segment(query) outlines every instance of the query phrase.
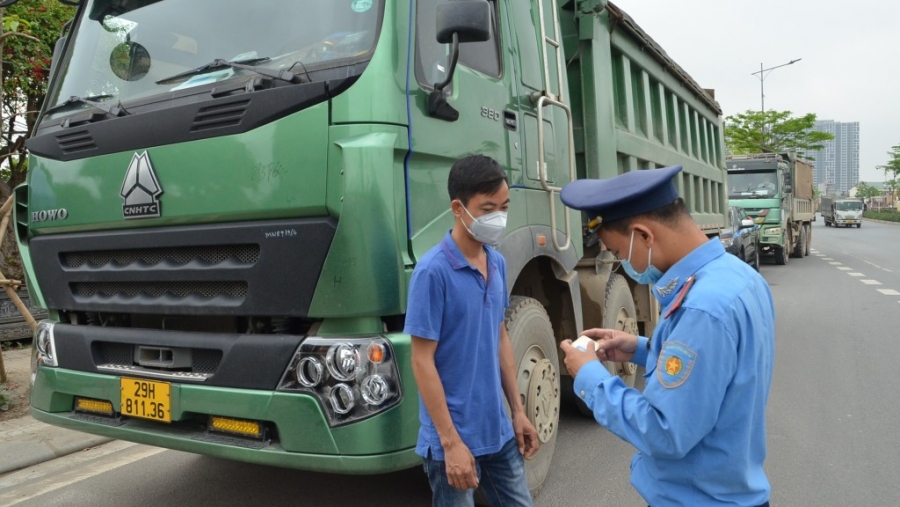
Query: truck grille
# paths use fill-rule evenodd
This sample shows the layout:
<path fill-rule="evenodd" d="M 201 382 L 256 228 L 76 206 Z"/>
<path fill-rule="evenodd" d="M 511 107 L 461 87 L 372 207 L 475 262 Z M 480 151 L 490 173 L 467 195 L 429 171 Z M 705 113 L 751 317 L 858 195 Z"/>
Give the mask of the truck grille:
<path fill-rule="evenodd" d="M 35 276 L 49 308 L 58 310 L 142 314 L 306 317 L 335 231 L 336 220 L 322 217 L 89 232 L 38 234 L 29 240 Z"/>
<path fill-rule="evenodd" d="M 247 295 L 247 282 L 79 282 L 71 284 L 73 297 L 113 297 L 117 296 L 134 297 L 140 295 L 154 297 L 173 296 L 183 298 L 194 296 L 209 298 L 224 296 L 234 298 L 242 298 Z"/>
<path fill-rule="evenodd" d="M 256 263 L 259 259 L 260 247 L 256 244 L 209 246 L 197 247 L 155 248 L 140 249 L 70 252 L 60 253 L 63 266 L 71 268 L 78 268 L 87 264 L 91 267 L 98 267 L 115 266 L 126 267 L 138 264 L 149 266 L 155 266 L 166 263 L 180 266 L 195 262 L 206 265 L 214 266 L 230 260 L 242 264 L 251 265 Z"/>

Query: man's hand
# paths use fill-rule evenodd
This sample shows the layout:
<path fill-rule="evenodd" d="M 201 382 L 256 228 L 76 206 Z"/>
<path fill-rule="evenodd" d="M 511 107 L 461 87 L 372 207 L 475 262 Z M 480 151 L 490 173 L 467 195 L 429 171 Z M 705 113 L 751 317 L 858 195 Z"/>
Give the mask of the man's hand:
<path fill-rule="evenodd" d="M 568 372 L 573 378 L 577 376 L 578 371 L 586 364 L 592 361 L 597 361 L 599 356 L 592 350 L 583 351 L 573 346 L 571 340 L 564 340 L 560 345 L 561 350 L 566 354 L 564 361 Z"/>
<path fill-rule="evenodd" d="M 602 361 L 631 362 L 638 343 L 638 337 L 619 330 L 609 329 L 590 329 L 582 332 L 581 334 L 597 341 L 596 357 Z"/>
<path fill-rule="evenodd" d="M 533 425 L 528 419 L 524 411 L 521 410 L 514 414 L 512 421 L 520 454 L 522 454 L 525 459 L 529 459 L 533 457 L 539 449 L 540 443 L 538 436 L 537 431 Z"/>
<path fill-rule="evenodd" d="M 478 487 L 478 480 L 476 471 L 475 460 L 467 446 L 460 440 L 453 444 L 444 447 L 446 473 L 450 486 L 462 490 L 474 489 Z"/>

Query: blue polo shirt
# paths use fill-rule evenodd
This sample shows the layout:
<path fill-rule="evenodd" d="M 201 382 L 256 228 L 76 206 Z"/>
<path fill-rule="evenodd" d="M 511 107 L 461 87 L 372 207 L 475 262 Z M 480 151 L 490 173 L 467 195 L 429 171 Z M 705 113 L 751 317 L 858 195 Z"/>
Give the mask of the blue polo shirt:
<path fill-rule="evenodd" d="M 631 482 L 644 499 L 655 507 L 756 506 L 769 501 L 770 487 L 763 466 L 766 455 L 765 411 L 772 377 L 774 354 L 774 304 L 767 282 L 743 261 L 725 252 L 719 240 L 714 238 L 674 264 L 651 290 L 661 306 L 661 317 L 647 350 L 647 339 L 641 336 L 633 361 L 646 366 L 644 393 L 625 386 L 619 377 L 610 375 L 598 361 L 583 366 L 575 380 L 576 394 L 583 398 L 600 424 L 639 449 L 631 464 Z"/>
<path fill-rule="evenodd" d="M 496 453 L 515 435 L 505 409 L 499 362 L 499 332 L 508 302 L 506 287 L 506 266 L 502 254 L 485 245 L 488 275 L 487 282 L 479 271 L 467 261 L 448 232 L 440 244 L 428 251 L 416 265 L 410 284 L 404 333 L 438 342 L 434 357 L 436 368 L 444 389 L 450 416 L 461 438 L 474 456 Z M 420 427 L 416 449 L 417 454 L 426 457 L 430 451 L 432 459 L 445 460 L 439 437 L 420 395 L 419 400 Z"/>

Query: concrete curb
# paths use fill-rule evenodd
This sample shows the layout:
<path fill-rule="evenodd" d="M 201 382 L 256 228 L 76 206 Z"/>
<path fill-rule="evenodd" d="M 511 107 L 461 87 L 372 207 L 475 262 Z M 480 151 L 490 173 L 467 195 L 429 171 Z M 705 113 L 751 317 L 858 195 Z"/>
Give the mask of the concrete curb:
<path fill-rule="evenodd" d="M 52 426 L 35 420 L 28 416 L 0 423 L 0 475 L 14 471 L 110 442 L 111 438 L 92 435 L 68 429 Z"/>

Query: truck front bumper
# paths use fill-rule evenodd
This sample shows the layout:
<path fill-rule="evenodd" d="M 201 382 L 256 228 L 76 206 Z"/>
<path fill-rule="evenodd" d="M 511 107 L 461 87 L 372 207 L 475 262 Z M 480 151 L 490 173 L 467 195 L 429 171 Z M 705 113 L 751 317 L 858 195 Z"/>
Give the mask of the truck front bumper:
<path fill-rule="evenodd" d="M 407 396 L 396 406 L 370 418 L 340 427 L 330 428 L 316 398 L 305 394 L 210 387 L 171 383 L 171 423 L 119 416 L 121 392 L 120 377 L 39 366 L 31 396 L 32 415 L 36 420 L 88 433 L 150 445 L 252 463 L 330 473 L 359 474 L 385 473 L 410 468 L 421 462 L 414 450 L 418 426 L 418 405 L 416 396 Z M 266 440 L 258 441 L 212 434 L 202 421 L 212 415 L 261 422 L 274 429 Z M 75 396 L 111 402 L 118 417 L 105 417 L 73 411 Z"/>

